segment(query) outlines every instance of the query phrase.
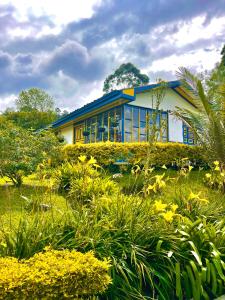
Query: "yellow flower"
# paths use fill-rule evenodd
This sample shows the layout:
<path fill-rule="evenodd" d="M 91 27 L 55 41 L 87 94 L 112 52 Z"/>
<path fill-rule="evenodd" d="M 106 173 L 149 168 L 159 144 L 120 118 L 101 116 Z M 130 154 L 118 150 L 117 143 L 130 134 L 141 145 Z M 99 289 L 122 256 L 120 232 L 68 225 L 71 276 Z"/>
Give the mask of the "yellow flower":
<path fill-rule="evenodd" d="M 166 165 L 165 164 L 160 168 L 164 169 L 167 169 Z"/>
<path fill-rule="evenodd" d="M 222 172 L 220 173 L 221 177 L 225 177 L 225 173 Z"/>
<path fill-rule="evenodd" d="M 189 166 L 189 168 L 188 166 L 189 172 L 193 169 L 193 166 Z"/>
<path fill-rule="evenodd" d="M 172 207 L 171 208 L 174 213 L 177 209 L 178 207 L 178 205 L 174 204 L 170 206 Z"/>
<path fill-rule="evenodd" d="M 82 162 L 86 162 L 85 161 L 87 157 L 85 155 L 81 155 L 77 158 Z"/>
<path fill-rule="evenodd" d="M 198 199 L 199 199 L 200 192 L 197 194 L 196 194 L 192 192 L 191 192 L 188 198 L 189 200 Z"/>
<path fill-rule="evenodd" d="M 97 162 L 95 158 L 91 156 L 90 161 L 89 159 L 88 164 L 96 164 L 96 162 Z"/>
<path fill-rule="evenodd" d="M 157 211 L 164 211 L 167 206 L 167 204 L 163 204 L 161 200 L 157 201 L 156 199 L 154 206 L 155 205 L 156 212 Z"/>
<path fill-rule="evenodd" d="M 217 166 L 213 169 L 216 171 L 220 171 L 220 167 L 218 166 Z"/>
<path fill-rule="evenodd" d="M 219 161 L 215 161 L 213 162 L 215 166 L 219 166 Z"/>
<path fill-rule="evenodd" d="M 212 175 L 210 173 L 206 173 L 205 176 L 206 178 L 210 178 Z"/>
<path fill-rule="evenodd" d="M 168 222 L 172 222 L 175 215 L 176 214 L 172 211 L 168 211 L 164 213 L 162 213 L 163 218 Z"/>

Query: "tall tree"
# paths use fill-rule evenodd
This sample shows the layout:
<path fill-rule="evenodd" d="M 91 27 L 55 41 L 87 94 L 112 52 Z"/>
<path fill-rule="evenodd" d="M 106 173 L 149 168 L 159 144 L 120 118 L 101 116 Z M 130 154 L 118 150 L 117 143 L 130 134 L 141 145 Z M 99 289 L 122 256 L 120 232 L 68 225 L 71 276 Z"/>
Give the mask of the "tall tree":
<path fill-rule="evenodd" d="M 9 109 L 4 112 L 4 115 L 8 120 L 13 121 L 16 125 L 26 129 L 31 129 L 35 130 L 43 128 L 55 121 L 58 118 L 57 113 L 54 109 L 54 102 L 51 96 L 50 96 L 44 91 L 40 89 L 36 88 L 31 88 L 31 89 L 23 91 L 19 94 L 18 99 L 16 99 L 16 103 L 17 111 L 12 111 L 14 110 Z"/>
<path fill-rule="evenodd" d="M 131 63 L 126 63 L 121 65 L 118 69 L 116 69 L 114 73 L 110 75 L 105 79 L 103 88 L 103 92 L 108 93 L 114 90 L 119 89 L 133 87 L 149 84 L 149 78 L 146 74 L 141 74 L 140 70 Z"/>
<path fill-rule="evenodd" d="M 15 185 L 19 186 L 22 184 L 23 176 L 30 174 L 36 170 L 37 165 L 41 162 L 46 158 L 57 159 L 60 154 L 59 148 L 60 144 L 57 138 L 54 134 L 49 131 L 42 131 L 42 132 L 33 134 L 33 133 L 29 131 L 17 126 L 2 116 L 0 116 L 0 177 L 4 176 L 9 178 Z"/>
<path fill-rule="evenodd" d="M 25 129 L 31 129 L 36 130 L 47 127 L 50 124 L 55 121 L 58 117 L 56 113 L 57 112 L 52 111 L 44 112 L 34 110 L 29 112 L 25 111 L 7 111 L 3 114 L 8 120 L 13 121 L 14 124 Z"/>
<path fill-rule="evenodd" d="M 22 91 L 19 95 L 18 99 L 16 99 L 16 106 L 18 111 L 29 112 L 36 110 L 34 111 L 46 112 L 55 110 L 54 109 L 54 103 L 53 98 L 44 91 L 40 89 L 36 88 L 32 88 L 26 91 Z"/>

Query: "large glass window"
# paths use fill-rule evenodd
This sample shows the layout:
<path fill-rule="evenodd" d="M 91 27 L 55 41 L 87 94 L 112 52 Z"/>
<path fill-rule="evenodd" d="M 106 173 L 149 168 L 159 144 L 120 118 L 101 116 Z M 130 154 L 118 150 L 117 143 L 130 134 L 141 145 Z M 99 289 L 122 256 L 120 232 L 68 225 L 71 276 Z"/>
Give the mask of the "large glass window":
<path fill-rule="evenodd" d="M 91 143 L 103 141 L 116 141 L 121 142 L 122 140 L 122 118 L 121 107 L 117 107 L 119 108 L 114 108 L 109 111 L 99 114 L 98 115 L 93 117 L 86 120 L 85 125 L 85 142 L 87 143 Z"/>
<path fill-rule="evenodd" d="M 124 108 L 124 114 L 125 118 L 124 123 L 125 121 L 124 128 L 125 133 L 124 136 L 124 141 L 127 142 L 131 142 L 132 140 L 132 126 L 133 128 L 132 124 L 133 112 L 133 107 L 131 106 L 125 105 Z"/>
<path fill-rule="evenodd" d="M 152 134 L 156 134 L 156 139 L 159 141 L 167 141 L 168 137 L 168 116 L 167 112 L 161 111 L 157 111 L 152 109 L 137 107 L 129 105 L 125 105 L 124 110 L 125 119 L 124 123 L 125 141 L 128 142 L 140 142 L 147 141 L 149 136 Z"/>

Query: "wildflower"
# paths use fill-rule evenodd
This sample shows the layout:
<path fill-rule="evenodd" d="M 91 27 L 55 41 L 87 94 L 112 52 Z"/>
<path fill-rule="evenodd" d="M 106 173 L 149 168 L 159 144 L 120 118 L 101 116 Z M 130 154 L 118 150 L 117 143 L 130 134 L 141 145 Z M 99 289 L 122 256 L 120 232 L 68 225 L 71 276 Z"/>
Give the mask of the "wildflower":
<path fill-rule="evenodd" d="M 197 194 L 196 194 L 192 192 L 191 192 L 188 198 L 189 200 L 198 199 L 199 199 L 199 196 L 201 192 L 200 192 Z"/>
<path fill-rule="evenodd" d="M 178 207 L 178 205 L 174 204 L 170 206 L 172 207 L 171 208 L 174 213 L 177 209 Z"/>
<path fill-rule="evenodd" d="M 213 162 L 215 166 L 219 166 L 219 161 L 215 161 Z"/>
<path fill-rule="evenodd" d="M 160 168 L 164 169 L 167 169 L 166 165 L 165 164 Z"/>
<path fill-rule="evenodd" d="M 85 155 L 81 155 L 77 158 L 82 162 L 85 162 L 86 158 L 86 156 Z"/>
<path fill-rule="evenodd" d="M 220 171 L 220 167 L 218 166 L 217 166 L 213 169 L 216 171 Z"/>
<path fill-rule="evenodd" d="M 147 193 L 149 193 L 152 189 L 156 194 L 156 188 L 155 184 L 153 185 L 148 185 L 147 189 Z"/>
<path fill-rule="evenodd" d="M 97 162 L 95 158 L 91 156 L 90 161 L 89 159 L 88 164 L 96 164 Z"/>
<path fill-rule="evenodd" d="M 175 215 L 176 214 L 172 211 L 168 211 L 164 213 L 162 213 L 163 218 L 168 222 L 172 222 Z"/>
<path fill-rule="evenodd" d="M 206 173 L 205 176 L 206 178 L 210 178 L 212 175 L 210 173 Z"/>
<path fill-rule="evenodd" d="M 156 212 L 157 211 L 161 211 L 165 210 L 165 209 L 167 206 L 168 205 L 161 202 L 163 201 L 159 200 L 159 201 L 156 200 L 154 205 L 155 205 Z"/>
<path fill-rule="evenodd" d="M 189 172 L 193 169 L 193 166 L 189 166 L 188 168 Z"/>
<path fill-rule="evenodd" d="M 225 173 L 222 172 L 220 173 L 221 177 L 225 177 Z"/>

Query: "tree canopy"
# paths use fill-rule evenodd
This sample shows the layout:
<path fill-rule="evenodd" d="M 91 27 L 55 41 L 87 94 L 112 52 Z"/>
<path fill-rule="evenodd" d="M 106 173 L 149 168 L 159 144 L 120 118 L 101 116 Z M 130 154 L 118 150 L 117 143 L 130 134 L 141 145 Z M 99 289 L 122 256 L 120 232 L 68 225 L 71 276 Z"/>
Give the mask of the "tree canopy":
<path fill-rule="evenodd" d="M 221 65 L 225 66 L 225 43 L 224 45 L 221 52 L 222 57 L 221 60 Z"/>
<path fill-rule="evenodd" d="M 146 74 L 142 74 L 138 68 L 136 67 L 131 63 L 126 63 L 121 65 L 118 69 L 116 69 L 114 73 L 110 75 L 105 79 L 103 88 L 103 92 L 108 93 L 114 90 L 119 89 L 133 87 L 149 84 L 149 78 Z"/>
<path fill-rule="evenodd" d="M 57 138 L 51 131 L 38 133 L 35 134 L 29 131 L 17 126 L 2 116 L 0 116 L 0 177 L 5 176 L 9 178 L 16 185 L 21 185 L 23 176 L 30 174 L 35 171 L 38 164 L 47 158 L 55 158 L 59 153 L 59 143 Z"/>
<path fill-rule="evenodd" d="M 54 111 L 54 103 L 53 98 L 44 91 L 40 89 L 36 88 L 31 88 L 31 89 L 24 91 L 22 91 L 19 95 L 18 99 L 16 99 L 16 107 L 18 111 L 25 112 L 37 111 L 44 112 Z"/>

